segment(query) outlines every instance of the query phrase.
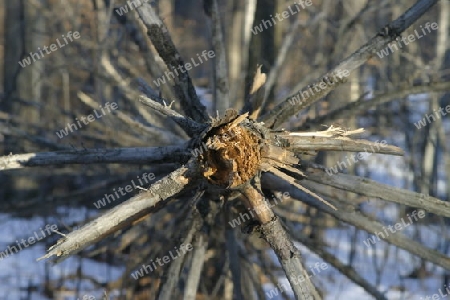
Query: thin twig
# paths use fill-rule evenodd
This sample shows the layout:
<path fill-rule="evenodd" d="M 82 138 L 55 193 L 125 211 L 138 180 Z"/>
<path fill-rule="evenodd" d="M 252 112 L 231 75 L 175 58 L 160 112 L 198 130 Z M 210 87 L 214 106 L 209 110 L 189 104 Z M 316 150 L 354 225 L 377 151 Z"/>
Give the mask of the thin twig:
<path fill-rule="evenodd" d="M 164 105 L 142 95 L 139 97 L 139 101 L 148 106 L 152 108 L 162 114 L 169 117 L 174 121 L 191 137 L 195 136 L 199 134 L 205 130 L 206 126 L 196 122 L 191 119 L 180 114 L 170 108 L 170 106 Z"/>
<path fill-rule="evenodd" d="M 296 182 L 295 179 L 284 173 L 273 167 L 271 167 L 266 170 L 272 173 L 282 179 L 288 182 L 304 192 L 312 196 L 335 210 L 337 210 L 337 208 L 333 205 L 327 201 L 326 201 L 321 197 L 313 192 L 304 187 Z"/>

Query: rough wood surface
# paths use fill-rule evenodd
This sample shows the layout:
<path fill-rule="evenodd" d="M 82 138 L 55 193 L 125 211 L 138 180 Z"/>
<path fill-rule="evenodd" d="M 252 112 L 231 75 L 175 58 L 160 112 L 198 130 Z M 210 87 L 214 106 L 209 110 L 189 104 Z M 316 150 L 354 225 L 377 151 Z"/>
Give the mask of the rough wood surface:
<path fill-rule="evenodd" d="M 47 152 L 21 154 L 4 156 L 0 157 L 0 170 L 17 169 L 28 167 L 32 167 L 54 165 L 81 164 L 118 163 L 131 163 L 135 164 L 150 163 L 167 163 L 176 162 L 183 163 L 187 161 L 190 155 L 185 146 L 169 146 L 165 147 L 151 147 L 102 149 L 88 149 L 77 151 L 69 151 Z"/>
<path fill-rule="evenodd" d="M 147 190 L 121 204 L 116 206 L 104 214 L 77 230 L 71 232 L 58 241 L 56 245 L 52 246 L 47 254 L 39 259 L 48 258 L 55 255 L 58 257 L 57 262 L 59 262 L 113 233 L 124 228 L 147 214 L 153 209 L 157 209 L 157 205 L 162 203 L 165 200 L 175 195 L 181 191 L 196 178 L 196 174 L 193 174 L 191 169 L 195 169 L 194 163 L 191 162 L 186 166 L 181 167 L 155 183 Z"/>
<path fill-rule="evenodd" d="M 450 203 L 446 201 L 443 201 L 431 196 L 425 195 L 379 183 L 370 179 L 344 174 L 340 173 L 329 176 L 324 170 L 315 168 L 309 168 L 305 171 L 308 180 L 327 185 L 340 189 L 349 191 L 371 197 L 379 198 L 388 201 L 423 209 L 429 212 L 446 217 L 450 217 Z"/>
<path fill-rule="evenodd" d="M 262 238 L 267 241 L 276 254 L 281 265 L 290 283 L 297 300 L 319 300 L 322 298 L 313 297 L 313 294 L 317 294 L 314 287 L 310 281 L 309 276 L 305 276 L 305 282 L 299 282 L 298 277 L 303 276 L 307 273 L 302 264 L 301 259 L 301 255 L 297 248 L 295 247 L 288 234 L 280 223 L 279 219 L 275 217 L 272 221 L 261 225 L 257 228 L 257 232 L 260 233 Z"/>
<path fill-rule="evenodd" d="M 145 3 L 137 7 L 138 14 L 147 29 L 147 33 L 158 53 L 164 61 L 170 71 L 174 71 L 180 66 L 185 66 L 184 62 L 174 44 L 169 34 L 167 29 L 162 21 L 154 10 L 150 3 Z M 187 115 L 195 121 L 201 122 L 205 122 L 209 120 L 205 106 L 200 101 L 197 95 L 191 79 L 187 72 L 179 72 L 174 81 L 174 89 L 183 109 Z"/>

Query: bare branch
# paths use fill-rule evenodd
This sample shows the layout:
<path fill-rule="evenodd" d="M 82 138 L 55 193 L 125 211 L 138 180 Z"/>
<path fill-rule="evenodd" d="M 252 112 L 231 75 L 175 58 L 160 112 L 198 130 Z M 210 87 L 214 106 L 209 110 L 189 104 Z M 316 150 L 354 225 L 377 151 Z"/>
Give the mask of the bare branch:
<path fill-rule="evenodd" d="M 263 106 L 264 96 L 266 89 L 265 85 L 266 79 L 266 74 L 261 72 L 261 66 L 259 66 L 253 79 L 252 86 L 250 92 L 249 99 L 245 105 L 251 106 L 251 112 L 250 119 L 256 120 Z M 247 107 L 244 106 L 244 110 L 247 110 Z"/>
<path fill-rule="evenodd" d="M 307 22 L 302 22 L 300 18 L 298 18 L 291 24 L 287 34 L 286 34 L 279 51 L 275 62 L 270 71 L 268 75 L 267 82 L 265 86 L 265 91 L 261 105 L 261 110 L 265 105 L 268 97 L 278 78 L 279 78 L 282 67 L 286 60 L 288 52 L 295 41 L 295 37 L 298 33 L 299 26 L 302 29 L 310 28 L 314 26 L 319 22 L 326 16 L 326 12 L 322 12 L 315 15 L 312 19 Z"/>
<path fill-rule="evenodd" d="M 169 130 L 155 127 L 151 127 L 135 120 L 127 114 L 119 110 L 115 110 L 117 111 L 112 112 L 116 117 L 130 128 L 136 129 L 139 132 L 148 136 L 150 136 L 158 142 L 166 144 L 175 143 L 182 139 Z M 78 91 L 77 95 L 82 102 L 94 108 L 98 108 L 99 104 L 92 98 L 86 94 L 80 91 Z"/>
<path fill-rule="evenodd" d="M 385 225 L 377 221 L 372 220 L 366 216 L 357 211 L 349 209 L 345 209 L 339 205 L 339 210 L 334 210 L 320 202 L 315 201 L 312 197 L 308 195 L 290 187 L 289 184 L 284 183 L 279 179 L 269 174 L 263 178 L 264 185 L 274 190 L 285 190 L 289 191 L 292 198 L 297 199 L 308 205 L 323 211 L 339 220 L 366 231 L 372 234 L 383 233 L 386 228 Z M 446 269 L 450 269 L 450 259 L 445 255 L 433 249 L 428 248 L 399 232 L 394 232 L 396 233 L 381 238 L 387 242 L 396 246 Z"/>
<path fill-rule="evenodd" d="M 302 109 L 308 106 L 322 98 L 345 81 L 343 72 L 349 72 L 355 70 L 363 64 L 370 58 L 374 56 L 376 52 L 382 49 L 395 39 L 421 16 L 427 12 L 430 8 L 436 4 L 439 0 L 418 0 L 415 4 L 402 15 L 394 21 L 387 25 L 382 29 L 367 43 L 336 66 L 313 83 L 300 91 L 294 96 L 288 98 L 278 105 L 270 112 L 260 119 L 270 128 L 277 128 L 290 117 L 296 114 Z M 302 101 L 296 101 L 295 97 L 300 97 L 301 93 L 306 91 L 307 95 Z M 318 92 L 311 95 L 307 92 L 313 87 Z"/>
<path fill-rule="evenodd" d="M 295 152 L 310 151 L 339 151 L 362 152 L 366 152 L 396 155 L 402 156 L 404 153 L 401 148 L 377 142 L 372 142 L 360 139 L 357 140 L 346 137 L 350 132 L 345 132 L 341 135 L 328 135 L 329 130 L 325 131 L 298 133 L 289 133 L 275 134 L 275 140 L 280 138 L 288 142 L 288 146 L 284 148 Z"/>
<path fill-rule="evenodd" d="M 379 183 L 375 181 L 365 178 L 338 173 L 331 176 L 326 174 L 324 170 L 313 168 L 308 168 L 305 173 L 307 179 L 318 183 L 332 186 L 336 188 L 349 191 L 371 197 L 381 198 L 388 201 L 423 209 L 429 212 L 446 217 L 450 217 L 450 202 L 440 200 L 431 196 L 425 195 Z"/>
<path fill-rule="evenodd" d="M 261 234 L 262 238 L 267 241 L 277 256 L 283 268 L 297 299 L 302 300 L 307 300 L 314 299 L 311 293 L 314 293 L 315 289 L 301 262 L 301 255 L 297 248 L 295 247 L 288 234 L 277 217 L 276 217 L 271 221 L 257 227 L 257 232 Z M 299 282 L 299 276 L 303 276 L 306 280 L 303 282 Z"/>
<path fill-rule="evenodd" d="M 308 276 L 304 284 L 299 284 L 298 277 L 307 274 L 301 262 L 301 254 L 292 242 L 288 234 L 284 229 L 279 220 L 275 215 L 265 199 L 261 190 L 259 176 L 255 177 L 255 188 L 249 183 L 241 190 L 247 199 L 251 208 L 261 207 L 264 209 L 254 209 L 258 220 L 262 224 L 256 227 L 256 229 L 271 247 L 277 256 L 283 268 L 297 299 L 312 299 L 311 293 L 314 293 L 315 289 Z"/>
<path fill-rule="evenodd" d="M 207 238 L 201 233 L 197 233 L 194 244 L 193 249 L 191 265 L 190 266 L 188 278 L 186 283 L 184 296 L 182 300 L 195 300 L 198 287 L 200 280 L 201 273 L 205 260 L 205 254 L 208 246 L 208 242 Z"/>
<path fill-rule="evenodd" d="M 436 83 L 424 84 L 411 87 L 409 86 L 405 88 L 399 89 L 392 92 L 387 92 L 382 94 L 378 93 L 374 98 L 368 99 L 362 98 L 357 101 L 351 102 L 340 108 L 334 110 L 324 115 L 305 122 L 304 126 L 311 127 L 317 127 L 323 124 L 328 124 L 339 118 L 347 118 L 368 110 L 378 105 L 382 104 L 411 95 L 418 94 L 436 92 L 448 92 L 450 89 L 450 82 L 440 82 Z"/>
<path fill-rule="evenodd" d="M 139 97 L 139 101 L 148 106 L 152 108 L 162 114 L 171 118 L 175 122 L 191 137 L 195 136 L 199 134 L 204 131 L 207 126 L 196 122 L 191 119 L 180 114 L 170 108 L 170 106 L 164 105 L 142 95 Z"/>
<path fill-rule="evenodd" d="M 0 170 L 16 169 L 28 167 L 74 164 L 88 164 L 111 163 L 128 163 L 132 164 L 153 163 L 168 163 L 175 162 L 184 163 L 189 159 L 190 155 L 185 146 L 167 146 L 165 147 L 145 147 L 102 149 L 88 149 L 77 151 L 63 151 L 35 153 L 21 154 L 4 156 L 0 157 Z"/>
<path fill-rule="evenodd" d="M 163 204 L 165 200 L 177 194 L 197 178 L 197 167 L 193 160 L 190 163 L 174 171 L 165 177 L 153 184 L 147 191 L 143 192 L 121 204 L 116 206 L 104 214 L 79 229 L 68 234 L 63 238 L 58 240 L 57 244 L 49 248 L 49 253 L 38 259 L 39 260 L 48 258 L 54 255 L 59 256 L 55 261 L 60 262 L 72 255 L 76 254 L 83 249 L 103 239 L 107 236 L 129 225 L 138 220 L 153 210 L 157 210 Z"/>
<path fill-rule="evenodd" d="M 162 276 L 157 299 L 166 299 L 170 300 L 173 299 L 172 294 L 180 278 L 180 273 L 182 264 L 185 259 L 183 258 L 182 260 L 172 261 L 168 270 L 165 271 L 163 276 Z M 198 233 L 203 224 L 203 220 L 200 214 L 197 209 L 193 209 L 191 208 L 189 212 L 189 217 L 184 220 L 180 225 L 180 230 L 177 235 L 178 241 L 181 243 L 191 243 L 194 238 L 195 234 Z M 190 206 L 194 205 L 197 200 L 202 197 L 204 191 L 198 191 L 194 197 L 190 202 L 189 205 Z"/>
<path fill-rule="evenodd" d="M 205 107 L 200 101 L 197 95 L 191 79 L 188 74 L 188 72 L 178 72 L 178 68 L 185 65 L 172 40 L 164 24 L 152 7 L 150 3 L 145 3 L 136 8 L 140 17 L 147 29 L 147 33 L 159 54 L 166 64 L 170 71 L 174 71 L 174 73 L 178 74 L 174 79 L 174 87 L 176 95 L 181 102 L 181 106 L 189 118 L 190 116 L 194 121 L 201 122 L 207 122 L 209 119 Z"/>
<path fill-rule="evenodd" d="M 273 167 L 271 167 L 266 170 L 272 173 L 282 179 L 299 189 L 308 194 L 312 196 L 335 210 L 338 210 L 335 206 L 328 202 L 318 195 L 304 187 L 300 184 L 295 181 L 295 179 L 284 173 Z"/>
<path fill-rule="evenodd" d="M 214 81 L 213 93 L 214 101 L 214 109 L 220 113 L 218 114 L 222 114 L 230 107 L 228 75 L 227 70 L 226 54 L 223 35 L 219 9 L 217 2 L 217 0 L 206 0 L 204 4 L 205 13 L 211 18 L 212 36 L 212 46 L 215 54 L 214 61 Z"/>
<path fill-rule="evenodd" d="M 250 184 L 246 184 L 241 190 L 247 201 L 245 203 L 249 210 L 254 210 L 256 215 L 256 219 L 263 224 L 270 222 L 274 217 L 273 212 L 266 200 L 265 200 L 261 190 L 260 189 L 256 189 Z"/>
<path fill-rule="evenodd" d="M 236 233 L 233 229 L 228 227 L 225 232 L 226 238 L 226 249 L 229 267 L 231 274 L 233 285 L 233 299 L 238 300 L 242 300 L 241 270 L 240 260 L 239 255 L 237 239 Z M 229 214 L 224 214 L 228 221 Z"/>
<path fill-rule="evenodd" d="M 312 240 L 303 235 L 300 231 L 296 230 L 289 222 L 287 225 L 290 230 L 291 234 L 301 243 L 307 247 L 313 252 L 320 256 L 322 259 L 330 264 L 340 272 L 356 284 L 366 290 L 370 294 L 375 297 L 376 300 L 388 300 L 382 293 L 378 291 L 376 287 L 371 284 L 356 272 L 354 268 L 350 266 L 345 264 L 334 255 L 329 252 L 325 249 L 324 245 L 320 246 Z"/>
<path fill-rule="evenodd" d="M 42 136 L 33 135 L 29 132 L 19 129 L 17 125 L 11 127 L 11 123 L 4 123 L 3 120 L 0 120 L 0 134 L 5 135 L 9 135 L 22 138 L 27 140 L 37 145 L 41 145 L 50 149 L 55 150 L 65 150 L 72 149 L 70 146 L 59 143 L 54 142 Z M 0 171 L 2 165 L 0 161 Z"/>

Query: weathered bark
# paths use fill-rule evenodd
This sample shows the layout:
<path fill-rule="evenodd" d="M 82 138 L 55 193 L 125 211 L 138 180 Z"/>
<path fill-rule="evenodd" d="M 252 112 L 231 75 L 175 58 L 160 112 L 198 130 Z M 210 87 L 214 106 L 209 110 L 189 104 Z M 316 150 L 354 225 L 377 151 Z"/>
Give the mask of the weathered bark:
<path fill-rule="evenodd" d="M 81 164 L 116 163 L 131 163 L 135 164 L 148 163 L 169 163 L 173 162 L 184 163 L 189 159 L 190 155 L 185 146 L 168 146 L 166 147 L 153 147 L 131 148 L 101 149 L 89 149 L 77 151 L 70 151 L 48 152 L 21 154 L 11 155 L 0 157 L 0 170 L 16 169 L 28 167 L 32 167 L 54 165 Z"/>
<path fill-rule="evenodd" d="M 110 210 L 81 228 L 66 235 L 53 246 L 49 249 L 49 253 L 39 259 L 49 258 L 54 255 L 58 257 L 56 261 L 59 262 L 113 233 L 131 224 L 151 212 L 159 209 L 164 202 L 166 200 L 182 191 L 188 184 L 192 184 L 198 176 L 195 164 L 192 162 L 187 165 L 180 168 L 153 184 L 147 191 L 143 192 Z"/>
<path fill-rule="evenodd" d="M 302 109 L 316 102 L 345 81 L 345 79 L 342 75 L 342 71 L 346 71 L 350 72 L 361 66 L 370 58 L 374 56 L 376 52 L 382 49 L 395 39 L 433 6 L 439 1 L 437 0 L 418 0 L 416 4 L 406 11 L 405 13 L 382 29 L 367 43 L 340 63 L 334 68 L 322 76 L 312 84 L 301 90 L 299 94 L 303 92 L 308 92 L 311 86 L 319 88 L 319 92 L 307 96 L 301 101 L 291 104 L 292 96 L 285 100 L 260 119 L 270 128 L 277 128 L 291 116 L 295 115 Z M 320 83 L 325 83 L 325 88 L 319 87 Z"/>
<path fill-rule="evenodd" d="M 147 28 L 147 34 L 150 38 L 159 54 L 166 64 L 170 71 L 173 71 L 180 66 L 184 66 L 184 62 L 181 57 L 172 41 L 166 28 L 162 21 L 155 12 L 150 3 L 145 3 L 138 7 L 137 10 L 141 19 Z M 200 101 L 195 91 L 192 81 L 187 72 L 183 73 L 182 73 L 175 77 L 175 84 L 174 88 L 177 96 L 185 113 L 195 121 L 200 122 L 206 122 L 209 118 L 206 109 Z"/>

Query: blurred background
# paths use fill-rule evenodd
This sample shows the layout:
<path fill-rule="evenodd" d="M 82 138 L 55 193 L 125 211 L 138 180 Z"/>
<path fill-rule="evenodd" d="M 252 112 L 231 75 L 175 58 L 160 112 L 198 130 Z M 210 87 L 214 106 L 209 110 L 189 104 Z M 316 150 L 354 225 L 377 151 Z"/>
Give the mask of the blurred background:
<path fill-rule="evenodd" d="M 86 0 L 14 0 L 0 2 L 0 51 L 0 155 L 94 148 L 137 147 L 181 144 L 188 139 L 179 128 L 137 102 L 144 81 L 168 100 L 175 100 L 173 108 L 181 112 L 170 84 L 155 85 L 155 80 L 165 74 L 165 64 L 143 35 L 130 1 Z M 323 99 L 291 119 L 284 127 L 293 130 L 319 130 L 331 125 L 352 129 L 365 127 L 363 137 L 373 141 L 384 140 L 405 150 L 405 157 L 392 157 L 375 154 L 348 167 L 345 172 L 448 201 L 450 165 L 450 115 L 430 121 L 425 116 L 450 104 L 450 90 L 435 92 L 425 86 L 450 81 L 450 2 L 441 1 L 407 30 L 404 36 L 418 32 L 422 37 L 401 47 L 387 49 L 350 74 L 348 81 Z M 219 1 L 227 55 L 230 102 L 233 107 L 242 108 L 258 64 L 266 74 L 277 65 L 281 68 L 271 89 L 266 111 L 328 70 L 369 40 L 384 26 L 414 4 L 413 0 L 388 1 L 350 0 L 313 0 L 311 5 L 259 32 L 242 30 L 250 19 L 255 26 L 294 5 L 294 1 L 276 0 L 258 0 L 254 13 L 247 8 L 252 1 Z M 142 249 L 152 249 L 146 255 L 154 258 L 168 240 L 166 222 L 170 222 L 170 211 L 162 211 L 143 223 L 144 231 L 125 231 L 104 240 L 55 267 L 45 261 L 35 262 L 60 236 L 53 234 L 18 252 L 0 260 L 0 299 L 104 299 L 154 299 L 160 272 L 135 280 L 129 275 L 138 265 Z M 99 209 L 93 204 L 115 188 L 122 187 L 145 172 L 154 173 L 158 179 L 177 165 L 83 164 L 16 169 L 0 171 L 0 252 L 24 239 L 41 234 L 40 227 L 56 224 L 60 233 L 67 233 L 140 191 L 134 191 Z M 289 209 L 279 211 L 282 217 L 295 220 L 299 231 L 326 245 L 328 250 L 385 294 L 388 299 L 416 299 L 434 294 L 450 281 L 450 272 L 381 241 L 369 247 L 363 242 L 372 235 L 304 205 L 301 215 L 291 216 Z M 185 62 L 211 48 L 211 25 L 200 0 L 150 1 L 160 14 Z M 450 256 L 448 220 L 430 213 L 401 232 L 417 241 Z M 330 267 L 312 279 L 326 299 L 375 299 L 335 268 Z M 387 225 L 397 223 L 415 209 L 343 192 L 334 197 L 353 197 L 365 212 Z M 216 109 L 211 102 L 214 86 L 211 59 L 189 71 L 199 96 L 211 115 L 216 115 Z M 107 103 L 116 102 L 119 108 L 59 138 L 58 133 L 79 118 L 91 114 Z M 345 153 L 317 153 L 316 162 L 331 167 L 345 159 Z M 24 59 L 57 41 L 64 46 L 25 65 Z M 329 116 L 331 111 L 361 99 L 371 100 L 370 106 L 341 110 L 338 115 Z M 308 247 L 299 245 L 308 266 L 324 260 Z M 210 283 L 206 282 L 196 299 L 210 299 Z M 422 32 L 427 22 L 439 24 L 437 30 Z M 288 292 L 271 299 L 293 299 L 292 293 Z M 70 31 L 79 33 L 79 39 L 66 39 Z M 211 265 L 221 253 L 211 252 Z M 274 286 L 263 279 L 265 291 Z M 291 42 L 285 41 L 292 34 Z"/>

